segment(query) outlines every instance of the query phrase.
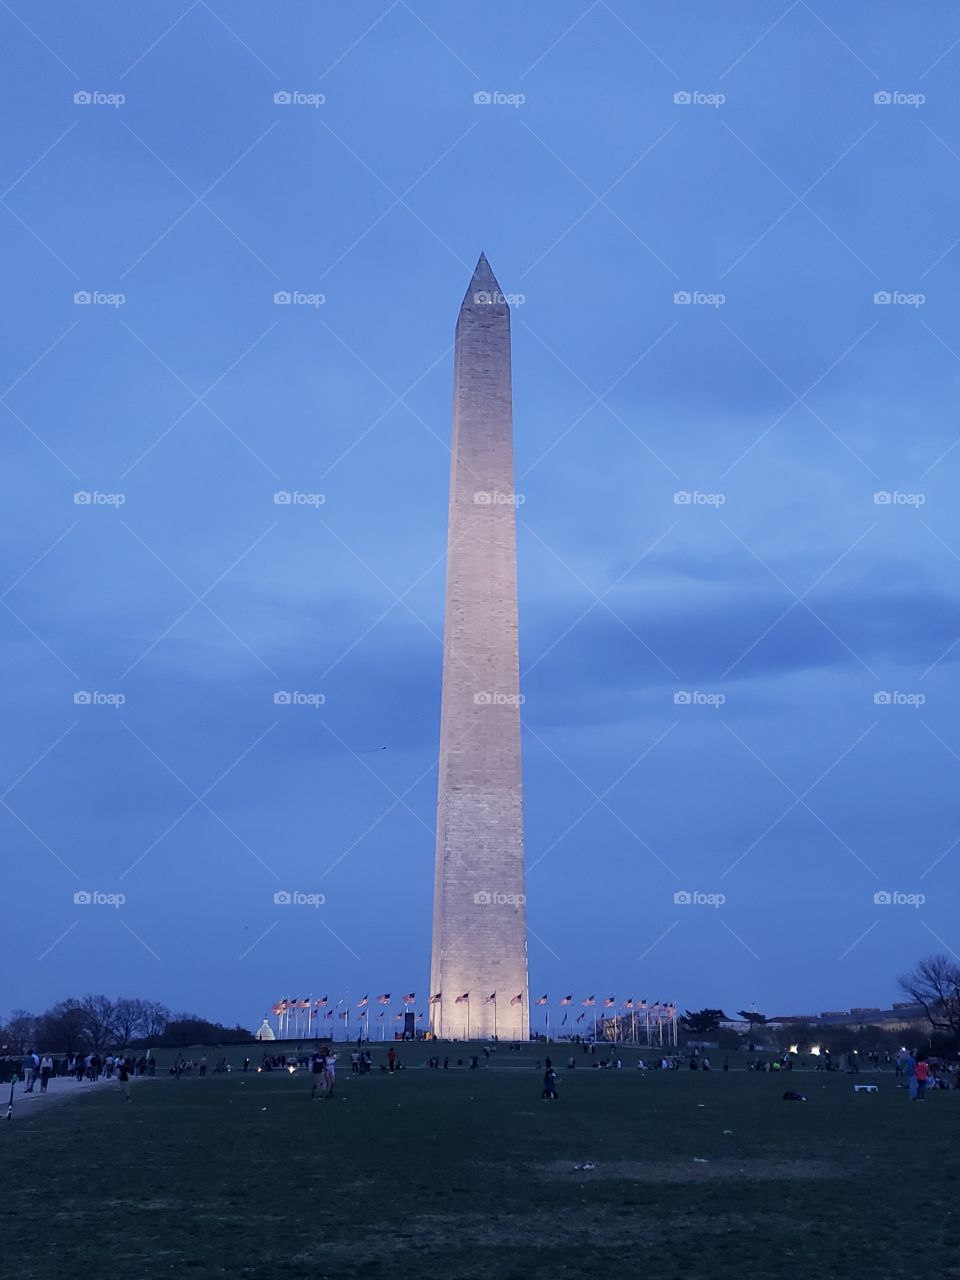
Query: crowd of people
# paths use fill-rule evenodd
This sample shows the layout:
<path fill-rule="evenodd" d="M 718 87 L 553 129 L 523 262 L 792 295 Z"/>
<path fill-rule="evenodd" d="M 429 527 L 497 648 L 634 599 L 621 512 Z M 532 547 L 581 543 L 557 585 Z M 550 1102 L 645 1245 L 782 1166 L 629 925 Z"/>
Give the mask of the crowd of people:
<path fill-rule="evenodd" d="M 30 1050 L 21 1057 L 17 1074 L 24 1082 L 24 1093 L 46 1093 L 51 1079 L 59 1077 L 74 1078 L 79 1082 L 137 1076 L 155 1076 L 156 1062 L 148 1052 L 136 1058 L 122 1054 L 73 1053 L 55 1056 L 47 1052 L 42 1054 L 36 1050 Z"/>
<path fill-rule="evenodd" d="M 854 1051 L 833 1057 L 826 1049 L 807 1060 L 791 1052 L 769 1058 L 751 1057 L 746 1064 L 747 1071 L 778 1072 L 813 1066 L 818 1071 L 839 1072 L 857 1076 L 868 1062 L 876 1073 L 885 1068 L 894 1071 L 898 1087 L 908 1089 L 910 1100 L 923 1101 L 930 1089 L 960 1088 L 960 1063 L 904 1048 L 895 1056 L 872 1051 L 859 1055 Z M 129 1082 L 135 1078 L 156 1076 L 157 1064 L 151 1049 L 134 1056 L 123 1053 L 73 1053 L 57 1055 L 30 1050 L 18 1060 L 5 1059 L 8 1074 L 22 1081 L 25 1094 L 46 1093 L 51 1079 L 62 1077 L 83 1081 L 116 1080 L 129 1098 Z M 337 1053 L 332 1044 L 309 1051 L 272 1055 L 264 1051 L 257 1072 L 309 1073 L 313 1078 L 312 1098 L 335 1097 Z M 576 1070 L 581 1055 L 588 1056 L 590 1068 L 603 1071 L 623 1071 L 628 1046 L 614 1043 L 585 1041 L 570 1048 L 580 1048 L 580 1056 L 572 1051 L 566 1062 L 567 1070 Z M 655 1055 L 635 1059 L 637 1071 L 713 1071 L 710 1058 L 697 1047 L 687 1054 Z M 208 1066 L 206 1055 L 193 1059 L 178 1053 L 167 1071 L 170 1076 L 207 1076 Z M 542 1073 L 542 1099 L 557 1100 L 559 1077 L 550 1056 L 543 1061 L 536 1059 L 536 1070 Z M 359 1043 L 349 1052 L 352 1076 L 368 1075 L 375 1067 L 373 1052 Z M 434 1053 L 424 1063 L 428 1071 L 466 1067 L 464 1058 Z M 378 1071 L 393 1074 L 405 1069 L 392 1043 Z M 488 1062 L 498 1047 L 491 1043 L 468 1055 L 470 1070 L 479 1068 L 481 1053 Z M 220 1056 L 212 1070 L 214 1075 L 232 1071 L 225 1056 Z M 249 1055 L 242 1060 L 242 1072 L 253 1070 Z M 724 1056 L 721 1071 L 730 1071 L 729 1056 Z"/>

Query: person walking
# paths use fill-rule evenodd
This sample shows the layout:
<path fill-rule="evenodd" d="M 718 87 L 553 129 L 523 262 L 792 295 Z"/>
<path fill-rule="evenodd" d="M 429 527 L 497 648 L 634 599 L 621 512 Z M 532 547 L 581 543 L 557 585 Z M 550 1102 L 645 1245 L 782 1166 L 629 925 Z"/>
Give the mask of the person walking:
<path fill-rule="evenodd" d="M 394 1047 L 391 1045 L 388 1051 L 387 1057 L 388 1061 L 388 1069 L 390 1073 L 393 1073 L 395 1069 L 396 1059 L 396 1055 Z"/>
<path fill-rule="evenodd" d="M 115 1065 L 118 1084 L 125 1096 L 127 1102 L 131 1101 L 130 1065 L 125 1057 L 123 1058 L 117 1057 L 115 1061 Z"/>
<path fill-rule="evenodd" d="M 558 1100 L 557 1083 L 557 1075 L 551 1066 L 544 1072 L 542 1098 L 544 1100 Z"/>
<path fill-rule="evenodd" d="M 24 1093 L 33 1093 L 37 1065 L 33 1052 L 28 1052 L 22 1057 L 21 1068 L 25 1085 Z"/>
<path fill-rule="evenodd" d="M 54 1065 L 52 1057 L 49 1053 L 45 1053 L 41 1060 L 40 1067 L 40 1093 L 47 1093 L 48 1083 L 50 1078 L 53 1073 Z"/>

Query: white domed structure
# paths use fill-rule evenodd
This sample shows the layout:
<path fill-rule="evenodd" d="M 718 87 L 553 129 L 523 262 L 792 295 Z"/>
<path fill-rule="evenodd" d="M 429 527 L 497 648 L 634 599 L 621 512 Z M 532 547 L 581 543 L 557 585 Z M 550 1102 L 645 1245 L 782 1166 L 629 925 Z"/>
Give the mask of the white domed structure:
<path fill-rule="evenodd" d="M 259 1041 L 273 1041 L 276 1039 L 275 1034 L 270 1026 L 266 1017 L 265 1017 L 261 1026 L 258 1030 L 255 1037 Z"/>

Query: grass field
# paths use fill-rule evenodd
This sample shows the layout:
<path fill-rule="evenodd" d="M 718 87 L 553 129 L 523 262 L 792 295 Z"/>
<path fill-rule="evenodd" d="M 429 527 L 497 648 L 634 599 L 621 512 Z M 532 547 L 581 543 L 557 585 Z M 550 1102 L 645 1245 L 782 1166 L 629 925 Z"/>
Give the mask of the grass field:
<path fill-rule="evenodd" d="M 560 1102 L 541 1102 L 536 1048 L 501 1053 L 479 1070 L 429 1071 L 422 1066 L 432 1048 L 398 1045 L 408 1070 L 350 1078 L 348 1046 L 340 1057 L 336 1099 L 311 1102 L 311 1077 L 278 1072 L 139 1081 L 129 1103 L 113 1087 L 56 1103 L 0 1129 L 6 1177 L 0 1212 L 4 1272 L 21 1280 L 95 1273 L 256 1277 L 445 1277 L 527 1280 L 598 1275 L 727 1278 L 957 1275 L 959 1090 L 912 1105 L 889 1073 L 859 1077 L 881 1085 L 877 1095 L 854 1095 L 850 1078 L 839 1073 L 606 1072 L 564 1068 L 569 1050 L 552 1055 L 561 1066 Z M 807 1094 L 806 1104 L 781 1101 L 787 1087 Z M 589 1173 L 573 1170 L 583 1160 L 597 1163 Z"/>

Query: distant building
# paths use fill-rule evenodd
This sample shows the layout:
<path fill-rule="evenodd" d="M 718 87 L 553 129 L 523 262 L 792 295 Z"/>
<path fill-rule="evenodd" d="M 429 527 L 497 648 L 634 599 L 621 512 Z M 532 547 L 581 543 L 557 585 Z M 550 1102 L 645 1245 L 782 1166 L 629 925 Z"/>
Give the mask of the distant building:
<path fill-rule="evenodd" d="M 274 1041 L 276 1037 L 268 1022 L 267 1018 L 265 1017 L 261 1026 L 255 1034 L 255 1039 L 259 1041 Z"/>
<path fill-rule="evenodd" d="M 869 1025 L 891 1031 L 914 1029 L 927 1021 L 923 1006 L 910 1002 L 900 1002 L 887 1009 L 876 1007 L 854 1007 L 849 1010 L 824 1011 L 817 1015 L 779 1015 L 768 1020 L 767 1027 L 780 1028 L 790 1025 L 807 1025 L 811 1027 L 860 1029 Z"/>

